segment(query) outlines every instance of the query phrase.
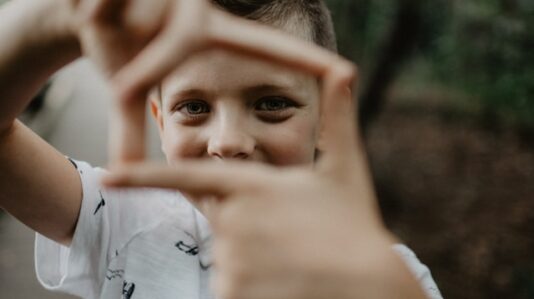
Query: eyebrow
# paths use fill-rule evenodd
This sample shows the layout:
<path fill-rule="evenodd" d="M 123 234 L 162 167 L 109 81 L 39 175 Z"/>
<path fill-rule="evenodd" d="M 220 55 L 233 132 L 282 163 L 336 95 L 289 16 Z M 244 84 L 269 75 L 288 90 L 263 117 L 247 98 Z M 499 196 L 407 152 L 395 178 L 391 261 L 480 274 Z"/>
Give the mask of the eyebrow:
<path fill-rule="evenodd" d="M 298 92 L 298 84 L 294 85 L 290 84 L 280 84 L 262 83 L 264 84 L 255 85 L 247 87 L 241 88 L 240 95 L 247 97 L 260 94 L 273 93 L 271 92 L 281 93 L 289 95 L 299 96 L 300 92 Z M 212 91 L 211 91 L 193 87 L 194 88 L 188 88 L 171 93 L 168 97 L 169 99 L 182 98 L 184 97 L 199 98 L 209 97 L 217 93 Z"/>
<path fill-rule="evenodd" d="M 180 89 L 167 95 L 165 95 L 163 91 L 162 94 L 162 102 L 165 98 L 166 99 L 168 100 L 163 102 L 167 102 L 165 106 L 167 106 L 171 110 L 174 105 L 176 100 L 182 98 L 190 98 L 197 99 L 204 98 L 209 95 L 209 93 L 199 88 L 187 88 L 185 89 Z"/>
<path fill-rule="evenodd" d="M 274 92 L 277 93 L 281 93 L 289 95 L 299 96 L 298 86 L 288 85 L 266 84 L 262 84 L 244 88 L 241 93 L 246 97 L 254 95 L 270 93 Z"/>
<path fill-rule="evenodd" d="M 254 82 L 243 82 L 235 87 L 233 90 L 239 92 L 235 95 L 247 99 L 265 96 L 284 96 L 303 103 L 304 104 L 315 97 L 310 97 L 307 79 L 291 76 L 283 76 L 281 77 L 271 77 L 258 80 Z M 206 89 L 196 83 L 199 83 L 194 80 L 179 80 L 167 94 L 163 91 L 163 98 L 167 98 L 167 106 L 171 109 L 179 99 L 189 98 L 190 99 L 212 99 L 223 93 L 225 90 L 210 89 Z"/>

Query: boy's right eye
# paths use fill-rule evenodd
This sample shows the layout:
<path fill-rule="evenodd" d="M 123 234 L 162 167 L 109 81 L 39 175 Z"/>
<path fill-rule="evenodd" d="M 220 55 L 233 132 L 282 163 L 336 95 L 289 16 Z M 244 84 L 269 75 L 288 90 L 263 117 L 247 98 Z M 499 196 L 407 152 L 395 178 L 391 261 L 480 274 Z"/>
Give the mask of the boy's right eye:
<path fill-rule="evenodd" d="M 203 101 L 199 100 L 190 100 L 192 101 L 187 101 L 183 102 L 178 105 L 177 104 L 176 110 L 182 113 L 183 114 L 190 116 L 196 116 L 211 112 L 210 111 L 210 108 L 208 104 Z"/>

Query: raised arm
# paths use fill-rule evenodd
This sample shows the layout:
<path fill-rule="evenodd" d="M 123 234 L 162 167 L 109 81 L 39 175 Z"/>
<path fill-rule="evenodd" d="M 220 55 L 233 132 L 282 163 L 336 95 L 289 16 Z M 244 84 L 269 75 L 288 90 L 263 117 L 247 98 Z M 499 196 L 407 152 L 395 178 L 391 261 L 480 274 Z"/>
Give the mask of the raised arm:
<path fill-rule="evenodd" d="M 75 25 L 71 22 L 75 1 L 39 0 L 19 0 L 10 2 L 0 7 L 0 191 L 0 207 L 34 230 L 58 242 L 69 244 L 77 219 L 82 195 L 80 179 L 75 169 L 64 156 L 15 119 L 25 108 L 33 96 L 51 74 L 80 55 L 80 50 L 75 33 Z"/>

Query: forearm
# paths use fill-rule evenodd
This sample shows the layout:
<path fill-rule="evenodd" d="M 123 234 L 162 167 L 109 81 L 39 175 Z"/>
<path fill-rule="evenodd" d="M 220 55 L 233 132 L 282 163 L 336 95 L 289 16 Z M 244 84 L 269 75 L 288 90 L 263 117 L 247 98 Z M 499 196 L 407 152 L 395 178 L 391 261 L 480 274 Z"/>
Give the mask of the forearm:
<path fill-rule="evenodd" d="M 79 175 L 70 162 L 59 152 L 18 121 L 15 121 L 11 129 L 0 135 L 0 206 L 23 223 L 37 232 L 64 245 L 68 245 L 73 234 L 81 204 L 82 190 Z"/>
<path fill-rule="evenodd" d="M 74 24 L 69 24 L 71 9 L 67 0 L 19 0 L 10 2 L 0 8 L 0 132 L 9 129 L 17 115 L 21 113 L 36 92 L 48 78 L 52 74 L 66 64 L 78 57 L 81 51 L 75 33 Z"/>

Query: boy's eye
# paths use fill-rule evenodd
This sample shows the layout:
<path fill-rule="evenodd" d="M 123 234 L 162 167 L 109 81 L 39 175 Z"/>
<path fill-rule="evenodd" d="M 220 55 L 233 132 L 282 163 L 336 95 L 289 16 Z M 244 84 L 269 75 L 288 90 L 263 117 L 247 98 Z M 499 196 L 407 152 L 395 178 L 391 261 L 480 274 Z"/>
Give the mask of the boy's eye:
<path fill-rule="evenodd" d="M 279 123 L 284 121 L 288 119 L 294 115 L 295 109 L 292 109 L 300 106 L 297 103 L 285 97 L 272 96 L 262 98 L 254 104 L 254 110 L 256 111 L 256 115 L 262 120 L 269 123 Z"/>
<path fill-rule="evenodd" d="M 290 107 L 294 107 L 296 106 L 294 102 L 288 99 L 281 97 L 266 97 L 261 99 L 256 103 L 255 108 L 258 111 L 278 111 L 289 108 Z"/>
<path fill-rule="evenodd" d="M 199 100 L 192 100 L 194 101 L 189 101 L 182 104 L 177 107 L 177 110 L 183 113 L 190 115 L 198 115 L 210 112 L 210 108 L 207 103 L 204 102 Z"/>

